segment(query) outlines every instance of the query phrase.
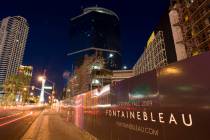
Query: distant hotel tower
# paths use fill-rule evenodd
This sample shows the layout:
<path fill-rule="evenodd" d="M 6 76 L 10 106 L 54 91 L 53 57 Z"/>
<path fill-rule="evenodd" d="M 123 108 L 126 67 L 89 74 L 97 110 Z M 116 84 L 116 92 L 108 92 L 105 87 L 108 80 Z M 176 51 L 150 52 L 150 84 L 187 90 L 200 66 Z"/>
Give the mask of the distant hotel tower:
<path fill-rule="evenodd" d="M 151 35 L 148 40 L 145 48 L 144 51 L 133 68 L 134 70 L 135 75 L 142 74 L 152 70 L 160 68 L 165 66 L 169 64 L 177 61 L 177 58 L 178 54 L 176 53 L 173 36 L 172 32 L 171 25 L 168 13 L 168 11 L 163 14 L 163 15 L 160 19 L 159 23 L 156 25 Z"/>
<path fill-rule="evenodd" d="M 71 49 L 72 51 L 76 51 L 92 47 L 96 48 L 112 50 L 117 51 L 120 53 L 120 35 L 119 22 L 119 18 L 116 13 L 110 10 L 104 8 L 98 7 L 88 7 L 83 10 L 82 14 L 72 18 L 71 21 Z M 103 52 L 98 51 L 98 53 L 102 55 L 105 60 L 106 64 L 106 68 L 112 70 L 121 68 L 121 58 L 120 54 L 117 53 Z M 82 60 L 84 60 L 80 57 L 84 56 L 84 52 L 83 54 L 77 54 L 74 58 L 75 61 Z M 85 52 L 85 54 L 90 54 L 88 55 L 95 53 L 94 51 L 87 51 L 89 52 Z M 82 63 L 81 61 L 76 63 L 77 66 L 81 64 Z"/>
<path fill-rule="evenodd" d="M 198 55 L 210 50 L 210 11 L 209 0 L 171 0 L 171 5 L 169 13 L 167 11 L 160 20 L 160 23 L 155 27 L 154 31 L 149 39 L 144 51 L 137 63 L 133 67 L 135 75 L 141 74 L 168 65 L 168 64 Z"/>
<path fill-rule="evenodd" d="M 12 75 L 17 73 L 19 67 L 22 63 L 25 47 L 28 34 L 29 27 L 27 22 L 26 19 L 20 16 L 16 16 L 12 17 L 7 17 L 0 21 L 0 85 L 2 85 L 7 78 Z M 0 90 L 1 92 L 1 88 Z"/>

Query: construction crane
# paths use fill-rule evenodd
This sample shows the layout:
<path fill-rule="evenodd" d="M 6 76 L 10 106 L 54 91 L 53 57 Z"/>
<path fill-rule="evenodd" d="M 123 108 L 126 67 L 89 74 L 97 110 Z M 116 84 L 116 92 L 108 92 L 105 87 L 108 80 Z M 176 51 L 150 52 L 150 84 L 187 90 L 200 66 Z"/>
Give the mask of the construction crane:
<path fill-rule="evenodd" d="M 66 54 L 68 55 L 66 56 L 69 56 L 80 53 L 87 51 L 93 50 L 107 52 L 116 53 L 120 55 L 120 53 L 119 52 L 114 50 L 105 49 L 99 48 L 92 47 L 84 49 L 74 52 Z"/>

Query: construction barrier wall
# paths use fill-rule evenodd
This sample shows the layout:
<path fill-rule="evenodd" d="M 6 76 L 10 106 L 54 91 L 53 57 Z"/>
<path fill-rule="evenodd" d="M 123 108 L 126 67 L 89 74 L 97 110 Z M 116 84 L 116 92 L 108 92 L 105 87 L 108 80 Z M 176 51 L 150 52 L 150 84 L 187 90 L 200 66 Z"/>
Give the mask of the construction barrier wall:
<path fill-rule="evenodd" d="M 132 140 L 136 139 L 153 140 L 201 140 L 206 140 L 210 139 L 209 131 L 210 129 L 210 119 L 209 121 L 210 111 L 210 53 L 208 52 L 201 55 L 197 56 L 172 64 L 160 69 L 155 70 L 118 82 L 117 84 L 105 87 L 107 89 L 98 89 L 73 97 L 74 103 L 65 109 L 64 114 L 71 114 L 70 120 L 77 126 L 87 131 L 96 137 L 101 140 Z M 72 113 L 68 113 L 70 109 Z M 65 104 L 62 109 L 64 110 Z"/>

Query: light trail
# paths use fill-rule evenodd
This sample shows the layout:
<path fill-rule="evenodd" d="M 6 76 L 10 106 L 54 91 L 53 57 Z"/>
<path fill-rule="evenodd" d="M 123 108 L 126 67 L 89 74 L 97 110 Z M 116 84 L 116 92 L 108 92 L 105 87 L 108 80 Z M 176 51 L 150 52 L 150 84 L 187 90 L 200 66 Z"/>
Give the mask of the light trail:
<path fill-rule="evenodd" d="M 16 116 L 23 113 L 24 112 L 20 112 L 20 113 L 13 114 L 8 116 L 2 117 L 1 116 L 0 120 L 8 118 L 15 116 Z"/>
<path fill-rule="evenodd" d="M 33 112 L 31 112 L 26 115 L 15 119 L 2 124 L 0 124 L 0 127 L 7 125 L 22 119 L 27 117 L 33 114 Z"/>

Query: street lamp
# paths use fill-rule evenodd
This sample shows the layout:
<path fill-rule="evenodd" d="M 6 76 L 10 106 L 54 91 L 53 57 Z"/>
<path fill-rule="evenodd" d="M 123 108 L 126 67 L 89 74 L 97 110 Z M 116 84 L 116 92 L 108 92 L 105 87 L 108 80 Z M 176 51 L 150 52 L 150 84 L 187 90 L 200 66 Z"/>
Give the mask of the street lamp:
<path fill-rule="evenodd" d="M 33 96 L 35 94 L 32 92 L 31 91 L 30 96 Z"/>
<path fill-rule="evenodd" d="M 27 91 L 27 88 L 25 87 L 22 89 L 25 91 Z"/>
<path fill-rule="evenodd" d="M 38 81 L 42 82 L 45 78 L 45 76 L 39 76 L 38 79 Z"/>
<path fill-rule="evenodd" d="M 42 82 L 44 80 L 52 84 L 53 86 L 53 93 L 54 91 L 55 83 L 52 81 L 47 79 L 46 76 L 39 76 L 38 79 L 38 81 Z"/>

